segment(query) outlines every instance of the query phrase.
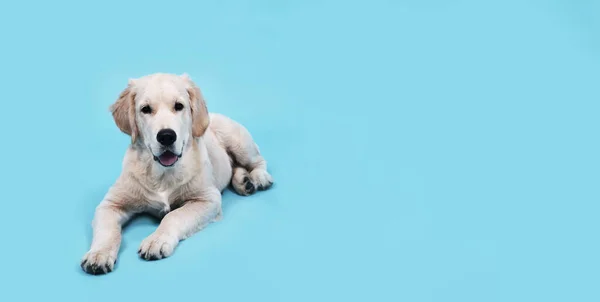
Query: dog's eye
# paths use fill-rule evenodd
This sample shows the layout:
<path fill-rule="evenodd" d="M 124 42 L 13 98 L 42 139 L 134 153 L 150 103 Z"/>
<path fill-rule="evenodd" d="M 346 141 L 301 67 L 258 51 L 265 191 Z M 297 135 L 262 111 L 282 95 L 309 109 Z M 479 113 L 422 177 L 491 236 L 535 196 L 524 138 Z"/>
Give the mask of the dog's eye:
<path fill-rule="evenodd" d="M 152 112 L 152 110 L 150 106 L 146 105 L 147 106 L 143 106 L 141 109 L 141 112 L 145 114 L 148 114 Z"/>
<path fill-rule="evenodd" d="M 183 104 L 179 103 L 178 101 L 177 104 L 176 102 L 174 108 L 176 111 L 180 111 L 183 110 L 184 107 Z"/>

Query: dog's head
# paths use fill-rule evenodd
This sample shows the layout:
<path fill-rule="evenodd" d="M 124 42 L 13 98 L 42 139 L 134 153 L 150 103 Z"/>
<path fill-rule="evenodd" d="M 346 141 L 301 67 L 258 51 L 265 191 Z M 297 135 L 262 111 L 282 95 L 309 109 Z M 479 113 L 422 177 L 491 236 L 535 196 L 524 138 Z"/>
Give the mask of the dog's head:
<path fill-rule="evenodd" d="M 116 124 L 121 131 L 131 136 L 132 144 L 139 144 L 147 148 L 152 154 L 156 162 L 165 167 L 173 166 L 182 155 L 185 147 L 194 137 L 202 137 L 209 124 L 209 115 L 201 92 L 187 74 L 180 75 L 164 74 L 155 74 L 136 79 L 129 80 L 128 87 L 123 90 L 117 100 L 110 108 Z"/>

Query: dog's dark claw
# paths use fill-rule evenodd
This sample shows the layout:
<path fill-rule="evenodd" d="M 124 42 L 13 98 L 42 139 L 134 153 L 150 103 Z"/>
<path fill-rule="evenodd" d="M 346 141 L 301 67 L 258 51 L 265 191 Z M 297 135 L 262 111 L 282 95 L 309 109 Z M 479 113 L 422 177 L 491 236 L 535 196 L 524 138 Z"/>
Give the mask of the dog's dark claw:
<path fill-rule="evenodd" d="M 93 275 L 97 275 L 104 274 L 105 272 L 101 266 L 96 264 L 92 264 L 89 268 L 89 272 L 93 274 Z"/>
<path fill-rule="evenodd" d="M 250 182 L 246 182 L 245 187 L 245 189 L 246 193 L 251 194 L 255 192 L 256 191 L 256 187 Z"/>

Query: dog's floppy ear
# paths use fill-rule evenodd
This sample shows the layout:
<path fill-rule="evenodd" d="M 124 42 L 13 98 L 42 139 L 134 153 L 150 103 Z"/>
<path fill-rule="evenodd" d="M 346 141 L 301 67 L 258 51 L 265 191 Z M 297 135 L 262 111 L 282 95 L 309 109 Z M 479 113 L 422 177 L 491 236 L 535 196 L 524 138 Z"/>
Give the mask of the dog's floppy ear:
<path fill-rule="evenodd" d="M 115 122 L 119 129 L 123 132 L 131 136 L 132 142 L 133 144 L 136 141 L 138 133 L 137 129 L 137 125 L 135 119 L 135 108 L 134 104 L 135 92 L 133 92 L 134 80 L 129 80 L 128 87 L 123 90 L 114 104 L 109 108 L 112 114 Z"/>
<path fill-rule="evenodd" d="M 180 77 L 185 80 L 187 84 L 186 88 L 189 95 L 190 100 L 191 104 L 192 120 L 192 135 L 195 137 L 201 137 L 205 132 L 209 125 L 210 121 L 208 112 L 205 101 L 198 86 L 194 83 L 188 75 L 184 73 Z"/>

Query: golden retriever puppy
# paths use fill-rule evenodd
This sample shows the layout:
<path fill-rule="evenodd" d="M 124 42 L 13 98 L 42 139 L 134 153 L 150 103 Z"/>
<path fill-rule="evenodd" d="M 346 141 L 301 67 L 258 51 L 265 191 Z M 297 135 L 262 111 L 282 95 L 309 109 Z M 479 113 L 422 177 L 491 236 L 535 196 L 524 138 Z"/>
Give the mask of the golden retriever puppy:
<path fill-rule="evenodd" d="M 81 262 L 82 269 L 89 274 L 103 274 L 113 271 L 120 245 L 122 225 L 135 214 L 145 212 L 162 218 L 157 230 L 141 243 L 138 253 L 145 260 L 155 260 L 170 256 L 179 242 L 221 217 L 221 193 L 230 184 L 240 195 L 248 195 L 271 186 L 273 182 L 271 175 L 267 172 L 267 165 L 248 131 L 241 125 L 223 115 L 208 113 L 201 91 L 188 76 L 157 73 L 129 81 L 128 86 L 110 108 L 116 124 L 121 131 L 131 136 L 131 143 L 125 154 L 121 174 L 96 209 L 92 224 L 93 238 L 90 249 L 84 256 Z"/>

